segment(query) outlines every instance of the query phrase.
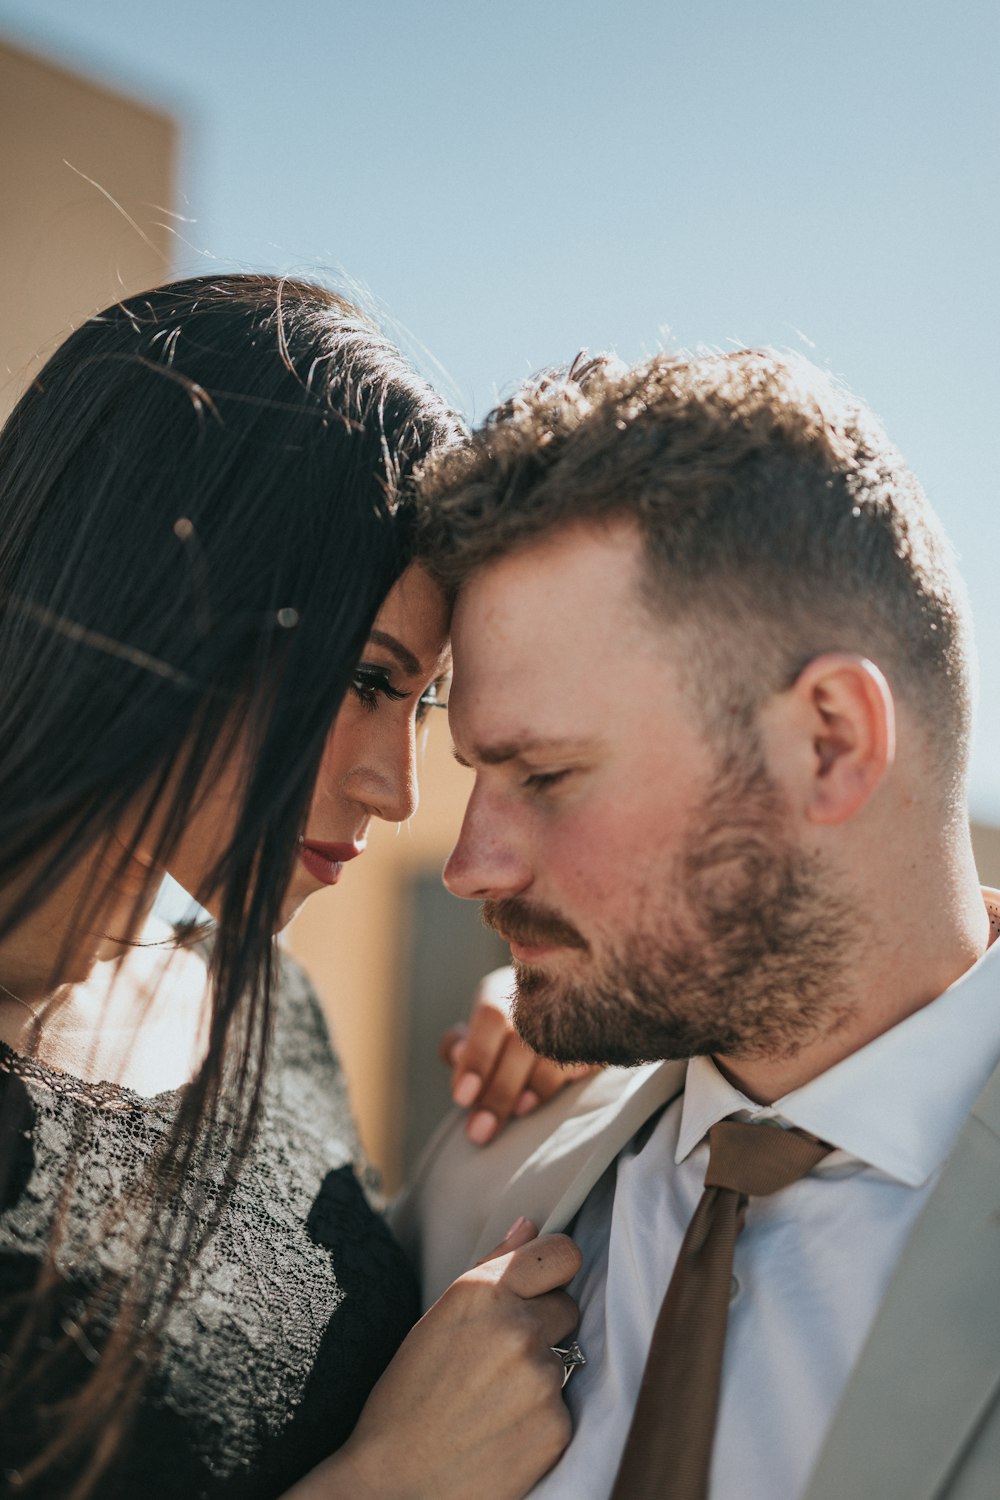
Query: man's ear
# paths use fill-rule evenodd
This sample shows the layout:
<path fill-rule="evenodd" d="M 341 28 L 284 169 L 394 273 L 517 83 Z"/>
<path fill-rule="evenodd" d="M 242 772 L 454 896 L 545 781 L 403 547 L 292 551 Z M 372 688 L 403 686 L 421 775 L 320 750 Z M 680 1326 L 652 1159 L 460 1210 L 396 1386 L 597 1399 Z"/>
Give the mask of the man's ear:
<path fill-rule="evenodd" d="M 893 763 L 895 755 L 895 704 L 889 684 L 880 669 L 870 660 L 850 653 L 830 652 L 815 658 L 804 668 L 789 691 L 793 717 L 800 731 L 809 736 L 804 813 L 813 824 L 831 826 L 849 821 L 866 804 Z"/>

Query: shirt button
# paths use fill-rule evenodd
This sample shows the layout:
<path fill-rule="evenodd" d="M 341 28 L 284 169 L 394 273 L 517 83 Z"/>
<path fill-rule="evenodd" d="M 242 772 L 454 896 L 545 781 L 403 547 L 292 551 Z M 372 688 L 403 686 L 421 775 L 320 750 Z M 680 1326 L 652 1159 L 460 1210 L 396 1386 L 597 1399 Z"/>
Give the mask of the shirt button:
<path fill-rule="evenodd" d="M 738 1277 L 732 1274 L 730 1282 L 729 1299 L 731 1305 L 738 1297 L 741 1290 L 741 1285 Z"/>

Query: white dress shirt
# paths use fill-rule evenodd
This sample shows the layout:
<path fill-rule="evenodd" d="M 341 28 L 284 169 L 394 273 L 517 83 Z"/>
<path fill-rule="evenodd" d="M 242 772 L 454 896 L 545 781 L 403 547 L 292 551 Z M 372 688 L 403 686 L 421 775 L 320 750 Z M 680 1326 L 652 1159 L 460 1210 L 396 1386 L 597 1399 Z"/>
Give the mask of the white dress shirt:
<path fill-rule="evenodd" d="M 583 1254 L 584 1268 L 569 1289 L 582 1307 L 578 1339 L 589 1363 L 574 1374 L 566 1389 L 575 1435 L 560 1463 L 530 1492 L 534 1500 L 604 1500 L 610 1493 L 630 1423 L 650 1338 L 686 1228 L 703 1190 L 710 1126 L 727 1116 L 800 1127 L 837 1147 L 807 1178 L 770 1197 L 753 1199 L 735 1251 L 733 1284 L 709 1500 L 799 1500 L 903 1247 L 973 1104 L 1000 1061 L 1000 947 L 1000 942 L 939 998 L 820 1076 L 768 1107 L 756 1106 L 728 1082 L 709 1058 L 689 1062 L 684 1092 L 624 1151 L 591 1193 L 570 1229 Z"/>

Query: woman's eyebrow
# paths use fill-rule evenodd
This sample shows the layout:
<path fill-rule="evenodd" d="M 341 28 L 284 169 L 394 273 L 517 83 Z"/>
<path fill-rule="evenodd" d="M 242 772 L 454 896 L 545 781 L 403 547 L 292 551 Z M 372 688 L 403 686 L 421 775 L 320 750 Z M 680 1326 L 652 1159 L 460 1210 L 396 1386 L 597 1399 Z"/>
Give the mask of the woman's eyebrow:
<path fill-rule="evenodd" d="M 421 664 L 411 651 L 392 635 L 379 629 L 373 629 L 369 635 L 369 642 L 378 645 L 391 652 L 395 657 L 407 675 L 415 677 L 423 675 Z"/>

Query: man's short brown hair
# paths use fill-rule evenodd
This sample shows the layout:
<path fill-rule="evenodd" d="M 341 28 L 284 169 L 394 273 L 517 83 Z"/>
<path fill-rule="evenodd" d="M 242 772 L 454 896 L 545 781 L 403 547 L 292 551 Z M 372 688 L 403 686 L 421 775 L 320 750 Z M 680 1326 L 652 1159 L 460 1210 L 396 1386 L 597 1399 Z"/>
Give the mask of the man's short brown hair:
<path fill-rule="evenodd" d="M 809 659 L 830 649 L 857 652 L 875 661 L 926 723 L 928 745 L 954 785 L 964 772 L 969 737 L 971 648 L 965 599 L 949 544 L 916 479 L 864 404 L 804 359 L 762 350 L 689 358 L 659 355 L 630 370 L 600 359 L 536 380 L 490 416 L 465 448 L 444 453 L 426 473 L 422 487 L 422 554 L 441 583 L 455 591 L 478 569 L 568 524 L 633 519 L 645 537 L 647 603 L 665 622 L 697 626 L 693 662 L 705 706 L 745 720 L 769 694 L 789 685 Z"/>

